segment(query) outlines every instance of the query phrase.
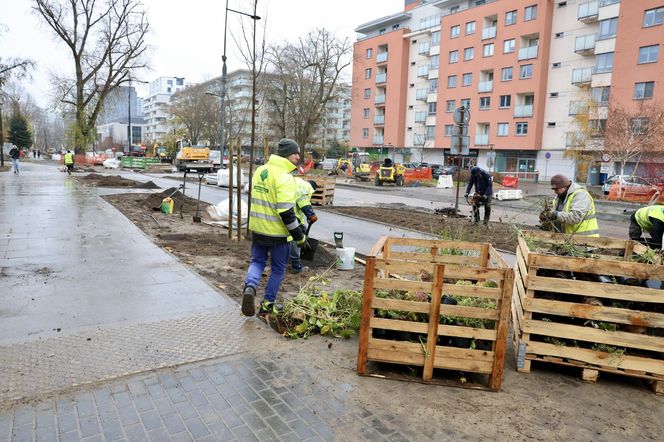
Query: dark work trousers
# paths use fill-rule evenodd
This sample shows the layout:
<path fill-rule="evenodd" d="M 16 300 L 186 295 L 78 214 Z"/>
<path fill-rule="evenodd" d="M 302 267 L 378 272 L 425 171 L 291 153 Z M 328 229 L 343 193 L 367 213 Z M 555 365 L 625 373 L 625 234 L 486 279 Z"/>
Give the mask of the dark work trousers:
<path fill-rule="evenodd" d="M 485 209 L 484 212 L 484 225 L 488 225 L 490 219 L 491 211 L 491 207 L 492 195 L 487 195 L 484 204 Z M 480 218 L 480 208 L 481 204 L 477 204 L 472 206 L 474 222 L 479 224 Z"/>

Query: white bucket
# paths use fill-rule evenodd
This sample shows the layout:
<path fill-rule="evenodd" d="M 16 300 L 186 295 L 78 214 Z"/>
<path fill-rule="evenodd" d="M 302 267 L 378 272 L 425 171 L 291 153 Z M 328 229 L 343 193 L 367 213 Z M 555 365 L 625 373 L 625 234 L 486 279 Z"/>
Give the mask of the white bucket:
<path fill-rule="evenodd" d="M 346 247 L 342 248 L 336 248 L 337 264 L 337 268 L 341 270 L 350 270 L 354 268 L 355 248 L 351 247 Z"/>

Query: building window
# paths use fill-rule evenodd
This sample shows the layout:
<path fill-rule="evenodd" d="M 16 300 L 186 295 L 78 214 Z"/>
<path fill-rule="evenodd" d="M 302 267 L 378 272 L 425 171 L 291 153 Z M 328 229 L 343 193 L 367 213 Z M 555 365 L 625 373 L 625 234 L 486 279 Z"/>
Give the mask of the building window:
<path fill-rule="evenodd" d="M 426 119 L 427 112 L 420 111 L 415 113 L 415 123 L 423 123 L 427 120 Z"/>
<path fill-rule="evenodd" d="M 444 127 L 444 134 L 446 137 L 450 137 L 453 135 L 454 129 L 454 125 L 450 124 L 446 124 Z"/>
<path fill-rule="evenodd" d="M 430 57 L 430 69 L 434 70 L 438 69 L 439 65 L 439 55 L 434 55 Z"/>
<path fill-rule="evenodd" d="M 648 63 L 652 63 L 657 62 L 658 55 L 659 45 L 653 45 L 651 46 L 639 47 L 639 55 L 638 62 L 639 64 Z"/>
<path fill-rule="evenodd" d="M 476 22 L 474 21 L 470 21 L 472 22 L 467 22 L 465 28 L 465 33 L 466 35 L 470 35 L 475 33 L 476 26 Z"/>
<path fill-rule="evenodd" d="M 508 136 L 509 134 L 509 123 L 498 123 L 497 126 L 497 136 Z"/>
<path fill-rule="evenodd" d="M 520 79 L 527 79 L 532 77 L 533 71 L 533 65 L 531 64 L 527 64 L 525 65 L 521 65 L 520 68 Z"/>
<path fill-rule="evenodd" d="M 598 54 L 596 57 L 596 73 L 603 73 L 612 72 L 613 63 L 614 57 L 614 52 L 607 52 L 609 53 Z"/>
<path fill-rule="evenodd" d="M 437 111 L 437 102 L 431 102 L 429 103 L 428 104 L 428 115 L 431 116 L 435 116 Z"/>
<path fill-rule="evenodd" d="M 367 50 L 366 48 L 366 59 L 371 59 L 372 57 L 372 48 L 368 48 Z"/>
<path fill-rule="evenodd" d="M 658 25 L 664 23 L 664 7 L 659 7 L 654 9 L 646 10 L 644 14 L 643 26 L 648 27 Z"/>
<path fill-rule="evenodd" d="M 453 112 L 456 108 L 456 101 L 454 100 L 447 100 L 446 103 L 446 112 Z"/>
<path fill-rule="evenodd" d="M 509 39 L 504 41 L 504 53 L 511 53 L 515 51 L 515 39 Z"/>
<path fill-rule="evenodd" d="M 601 20 L 599 23 L 599 31 L 597 39 L 599 40 L 604 39 L 612 38 L 616 36 L 618 24 L 618 17 Z"/>
<path fill-rule="evenodd" d="M 479 108 L 482 110 L 489 109 L 490 107 L 490 101 L 491 101 L 489 96 L 485 96 L 487 97 L 480 97 L 480 101 Z"/>
<path fill-rule="evenodd" d="M 449 62 L 450 64 L 457 63 L 459 58 L 459 54 L 458 50 L 454 50 L 449 52 Z"/>
<path fill-rule="evenodd" d="M 366 70 L 365 68 L 365 79 L 369 79 L 371 78 L 372 70 L 371 68 L 367 68 Z"/>
<path fill-rule="evenodd" d="M 528 131 L 528 123 L 526 122 L 517 122 L 516 125 L 516 135 L 519 136 L 523 136 L 527 135 Z"/>
<path fill-rule="evenodd" d="M 426 41 L 428 42 L 424 42 L 420 43 L 419 48 L 419 55 L 428 55 L 430 51 L 430 42 Z"/>
<path fill-rule="evenodd" d="M 525 8 L 524 13 L 524 21 L 536 20 L 537 16 L 537 5 L 533 5 Z"/>
<path fill-rule="evenodd" d="M 649 118 L 641 117 L 637 118 L 632 118 L 630 122 L 631 129 L 631 133 L 635 135 L 641 135 L 646 133 L 649 123 Z"/>
<path fill-rule="evenodd" d="M 610 86 L 606 86 L 602 87 L 596 87 L 592 88 L 591 93 L 593 101 L 599 106 L 604 106 L 608 105 L 610 96 Z"/>
<path fill-rule="evenodd" d="M 510 11 L 506 12 L 505 17 L 505 24 L 506 26 L 513 25 L 517 22 L 517 10 L 512 10 L 514 11 Z"/>
<path fill-rule="evenodd" d="M 429 82 L 429 92 L 436 92 L 438 88 L 438 79 L 436 78 L 434 79 L 430 79 Z"/>
<path fill-rule="evenodd" d="M 509 108 L 511 105 L 511 95 L 501 95 L 500 98 L 500 102 L 499 107 L 502 108 Z"/>
<path fill-rule="evenodd" d="M 450 88 L 455 88 L 457 85 L 457 75 L 450 75 L 452 76 L 448 76 L 447 87 Z"/>
<path fill-rule="evenodd" d="M 460 106 L 461 106 L 467 109 L 471 109 L 470 108 L 471 101 L 470 98 L 465 98 L 460 100 Z"/>
<path fill-rule="evenodd" d="M 648 82 L 643 82 L 635 83 L 634 92 L 634 99 L 638 100 L 649 99 L 653 98 L 654 82 L 652 81 Z"/>
<path fill-rule="evenodd" d="M 501 69 L 501 81 L 511 81 L 513 78 L 513 68 L 511 67 L 506 67 Z"/>
<path fill-rule="evenodd" d="M 366 99 L 370 98 L 371 94 L 371 89 L 369 88 L 365 88 L 364 91 L 364 98 Z"/>
<path fill-rule="evenodd" d="M 369 136 L 369 129 L 367 128 L 363 128 L 362 131 L 362 137 L 364 138 L 368 138 Z"/>
<path fill-rule="evenodd" d="M 363 111 L 363 116 L 365 119 L 369 118 L 370 113 L 370 109 L 368 108 L 364 108 Z"/>
<path fill-rule="evenodd" d="M 426 126 L 426 139 L 429 140 L 433 140 L 435 137 L 435 127 L 437 126 L 432 126 L 428 125 L 430 126 Z"/>
<path fill-rule="evenodd" d="M 483 48 L 483 56 L 485 57 L 489 57 L 494 55 L 494 47 L 495 47 L 494 43 L 488 43 L 490 44 L 485 44 Z"/>
<path fill-rule="evenodd" d="M 460 25 L 457 25 L 450 28 L 450 38 L 458 38 L 460 35 Z"/>
<path fill-rule="evenodd" d="M 474 47 L 464 48 L 464 61 L 471 60 L 474 58 Z"/>
<path fill-rule="evenodd" d="M 472 73 L 464 73 L 462 77 L 462 86 L 468 86 L 472 85 Z"/>
<path fill-rule="evenodd" d="M 432 45 L 439 45 L 440 43 L 440 31 L 435 31 L 431 33 L 432 39 Z"/>

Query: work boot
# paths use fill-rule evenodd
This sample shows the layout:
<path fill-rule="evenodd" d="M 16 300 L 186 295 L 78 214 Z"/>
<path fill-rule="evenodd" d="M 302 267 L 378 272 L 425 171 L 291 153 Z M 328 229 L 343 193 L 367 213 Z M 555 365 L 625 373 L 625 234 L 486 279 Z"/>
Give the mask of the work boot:
<path fill-rule="evenodd" d="M 258 313 L 258 316 L 265 316 L 269 314 L 279 314 L 283 312 L 283 305 L 265 300 L 261 302 Z"/>
<path fill-rule="evenodd" d="M 256 294 L 256 290 L 253 286 L 245 285 L 243 292 L 242 305 L 241 310 L 244 316 L 255 316 L 255 308 L 254 299 Z"/>

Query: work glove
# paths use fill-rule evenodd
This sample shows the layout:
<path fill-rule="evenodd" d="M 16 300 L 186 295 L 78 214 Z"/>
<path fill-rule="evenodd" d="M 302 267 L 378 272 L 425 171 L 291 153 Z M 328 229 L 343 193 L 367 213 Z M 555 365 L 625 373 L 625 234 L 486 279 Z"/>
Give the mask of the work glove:
<path fill-rule="evenodd" d="M 556 220 L 558 217 L 558 211 L 552 211 L 550 214 L 550 220 Z"/>
<path fill-rule="evenodd" d="M 552 213 L 553 212 L 549 209 L 544 209 L 539 215 L 539 221 L 542 223 L 546 223 L 550 222 L 554 219 Z"/>
<path fill-rule="evenodd" d="M 308 222 L 311 224 L 315 223 L 318 219 L 318 217 L 314 214 L 307 218 Z"/>
<path fill-rule="evenodd" d="M 308 241 L 306 236 L 302 236 L 304 237 L 300 240 L 296 242 L 297 246 L 301 249 L 300 250 L 305 252 L 311 250 L 311 247 Z"/>

